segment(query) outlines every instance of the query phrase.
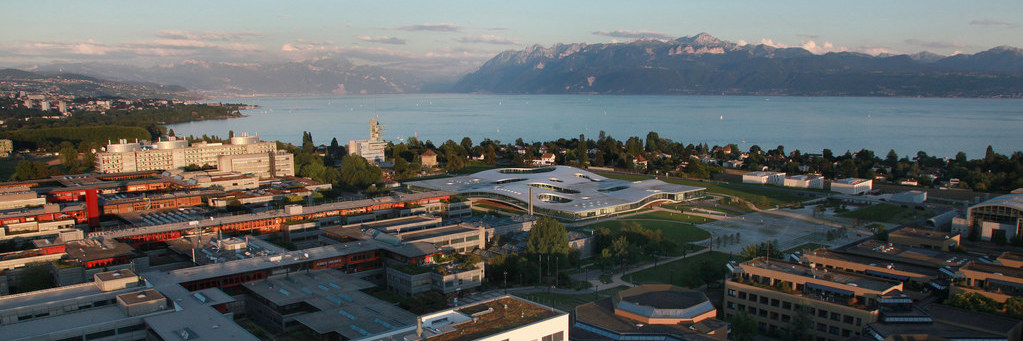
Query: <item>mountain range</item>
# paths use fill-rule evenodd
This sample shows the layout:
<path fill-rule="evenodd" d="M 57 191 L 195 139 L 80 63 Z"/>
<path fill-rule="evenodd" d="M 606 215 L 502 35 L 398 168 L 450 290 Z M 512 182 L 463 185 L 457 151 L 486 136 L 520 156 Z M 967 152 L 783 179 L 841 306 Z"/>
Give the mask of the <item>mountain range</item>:
<path fill-rule="evenodd" d="M 28 93 L 49 93 L 94 98 L 136 98 L 159 99 L 179 99 L 183 100 L 198 99 L 200 95 L 180 86 L 155 84 L 157 83 L 113 81 L 72 73 L 41 73 L 12 69 L 0 69 L 0 90 L 7 91 L 24 91 Z"/>
<path fill-rule="evenodd" d="M 548 48 L 536 45 L 523 50 L 502 52 L 452 86 L 454 92 L 479 93 L 538 94 L 591 93 L 606 94 L 659 94 L 851 96 L 997 97 L 1023 97 L 1023 49 L 1002 46 L 975 54 L 944 57 L 929 53 L 873 56 L 861 53 L 837 52 L 817 55 L 801 48 L 778 48 L 762 44 L 738 44 L 720 40 L 706 33 L 670 40 L 638 40 L 626 43 L 592 44 L 558 44 Z"/>
<path fill-rule="evenodd" d="M 174 84 L 211 97 L 249 96 L 383 94 L 435 92 L 529 94 L 593 93 L 598 94 L 667 94 L 742 95 L 967 97 L 1023 97 L 1023 50 L 1005 45 L 971 55 L 943 56 L 926 52 L 909 55 L 872 55 L 850 52 L 815 54 L 803 48 L 780 48 L 762 44 L 739 44 L 718 39 L 705 32 L 697 35 L 670 40 L 641 39 L 625 43 L 535 45 L 522 50 L 501 52 L 472 72 L 462 75 L 445 71 L 413 69 L 407 65 L 357 65 L 341 58 L 271 63 L 238 63 L 191 60 L 150 67 L 97 63 L 57 63 L 35 66 L 31 70 L 49 74 L 69 73 L 133 83 Z"/>
<path fill-rule="evenodd" d="M 197 60 L 187 60 L 179 63 L 145 67 L 100 63 L 58 63 L 39 66 L 36 70 L 46 72 L 68 72 L 120 80 L 140 82 L 154 82 L 179 85 L 204 94 L 217 97 L 276 95 L 327 95 L 413 93 L 421 92 L 427 83 L 410 72 L 379 67 L 355 65 L 345 60 L 322 59 L 306 62 L 264 63 L 246 63 L 212 62 Z"/>

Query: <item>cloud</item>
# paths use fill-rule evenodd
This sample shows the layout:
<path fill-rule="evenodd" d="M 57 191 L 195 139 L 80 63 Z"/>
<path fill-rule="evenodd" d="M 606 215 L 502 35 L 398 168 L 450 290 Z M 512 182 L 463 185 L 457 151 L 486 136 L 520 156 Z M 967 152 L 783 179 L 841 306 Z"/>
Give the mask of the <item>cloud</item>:
<path fill-rule="evenodd" d="M 408 31 L 422 31 L 445 32 L 458 32 L 462 30 L 462 27 L 453 24 L 445 23 L 434 24 L 426 23 L 427 24 L 422 24 L 402 26 L 393 28 L 397 30 Z"/>
<path fill-rule="evenodd" d="M 515 40 L 500 37 L 486 34 L 483 34 L 478 36 L 464 36 L 453 40 L 461 43 L 478 44 L 510 45 L 517 45 L 522 44 Z"/>
<path fill-rule="evenodd" d="M 796 36 L 803 38 L 805 38 L 811 40 L 815 40 L 820 38 L 820 36 L 815 34 L 796 34 Z"/>
<path fill-rule="evenodd" d="M 989 26 L 1003 26 L 1009 28 L 1014 28 L 1018 26 L 1017 24 L 1013 23 L 987 19 L 978 20 L 980 19 L 974 19 L 969 23 L 970 25 Z"/>
<path fill-rule="evenodd" d="M 673 39 L 674 37 L 670 35 L 654 31 L 636 30 L 617 30 L 613 31 L 596 31 L 591 33 L 594 35 L 600 35 L 615 38 L 638 39 L 644 38 L 665 39 Z"/>
<path fill-rule="evenodd" d="M 225 31 L 221 32 L 215 31 L 191 31 L 169 30 L 157 31 L 155 35 L 160 38 L 186 40 L 213 41 L 249 41 L 263 37 L 262 33 L 251 31 Z"/>
<path fill-rule="evenodd" d="M 287 19 L 291 17 L 291 15 L 285 14 L 279 14 L 281 15 L 277 15 L 277 18 L 283 19 Z"/>
<path fill-rule="evenodd" d="M 919 46 L 927 48 L 938 49 L 960 49 L 968 46 L 961 43 L 956 42 L 938 41 L 929 41 L 913 38 L 915 39 L 908 39 L 904 41 L 906 44 Z"/>
<path fill-rule="evenodd" d="M 803 43 L 800 47 L 814 54 L 824 54 L 834 52 L 845 52 L 849 49 L 845 47 L 836 47 L 831 43 L 826 41 L 819 45 L 813 40 L 810 40 Z"/>
<path fill-rule="evenodd" d="M 759 41 L 760 44 L 777 48 L 789 48 L 796 47 L 804 49 L 814 54 L 824 54 L 834 52 L 846 52 L 851 50 L 849 48 L 842 46 L 836 46 L 830 42 L 825 41 L 819 44 L 813 40 L 804 41 L 799 45 L 789 45 L 773 41 L 770 39 L 764 38 Z"/>
<path fill-rule="evenodd" d="M 882 55 L 900 55 L 905 53 L 899 51 L 884 47 L 876 47 L 867 45 L 869 46 L 862 46 L 856 49 L 859 51 L 866 54 L 875 56 Z"/>
<path fill-rule="evenodd" d="M 369 42 L 376 43 L 386 44 L 401 45 L 406 45 L 406 40 L 394 37 L 382 36 L 373 37 L 371 36 L 356 36 L 356 39 Z"/>

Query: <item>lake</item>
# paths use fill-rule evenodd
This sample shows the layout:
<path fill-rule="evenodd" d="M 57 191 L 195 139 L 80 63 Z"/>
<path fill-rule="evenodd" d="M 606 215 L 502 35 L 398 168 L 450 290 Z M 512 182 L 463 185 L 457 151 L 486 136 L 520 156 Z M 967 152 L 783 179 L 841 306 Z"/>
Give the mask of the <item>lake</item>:
<path fill-rule="evenodd" d="M 768 150 L 783 144 L 786 151 L 800 150 L 805 153 L 819 153 L 827 147 L 837 154 L 867 148 L 882 157 L 892 148 L 901 156 L 915 156 L 918 150 L 940 157 L 951 157 L 961 150 L 971 159 L 983 157 L 988 144 L 1003 155 L 1023 149 L 1023 100 L 1010 99 L 801 97 L 711 96 L 533 95 L 422 94 L 328 97 L 280 97 L 219 99 L 212 102 L 257 104 L 260 108 L 242 111 L 247 117 L 237 119 L 183 123 L 168 126 L 180 136 L 205 134 L 226 137 L 229 131 L 256 133 L 264 140 L 300 143 L 303 131 L 310 131 L 316 144 L 328 144 L 335 136 L 343 146 L 351 139 L 367 139 L 369 134 L 369 119 L 376 117 L 384 125 L 384 140 L 399 142 L 410 136 L 440 144 L 449 139 L 459 142 L 466 135 L 476 143 L 486 138 L 509 143 L 520 137 L 527 142 L 575 138 L 582 134 L 596 140 L 600 131 L 622 141 L 631 136 L 645 137 L 648 132 L 655 131 L 662 137 L 686 143 L 717 145 L 735 143 L 744 151 L 754 144 Z"/>

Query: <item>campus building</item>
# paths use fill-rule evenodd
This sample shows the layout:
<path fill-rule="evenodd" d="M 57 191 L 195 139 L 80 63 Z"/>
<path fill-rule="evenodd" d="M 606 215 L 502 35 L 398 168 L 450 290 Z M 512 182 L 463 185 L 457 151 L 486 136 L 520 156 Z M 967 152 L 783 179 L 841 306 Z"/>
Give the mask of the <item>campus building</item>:
<path fill-rule="evenodd" d="M 782 172 L 757 171 L 751 172 L 742 175 L 742 183 L 763 184 L 769 184 L 781 186 L 785 184 L 785 179 L 786 173 Z"/>
<path fill-rule="evenodd" d="M 731 275 L 725 282 L 724 312 L 727 319 L 743 312 L 756 320 L 759 329 L 765 332 L 784 332 L 792 330 L 800 320 L 809 320 L 805 332 L 819 339 L 832 340 L 843 340 L 862 335 L 865 325 L 878 321 L 882 304 L 901 295 L 903 288 L 902 283 L 854 273 L 820 270 L 800 264 L 764 258 L 758 258 L 742 263 L 728 265 Z"/>
<path fill-rule="evenodd" d="M 438 341 L 471 340 L 490 341 L 515 340 L 569 341 L 569 314 L 551 307 L 542 305 L 513 296 L 503 296 L 494 299 L 419 316 L 415 325 L 389 333 L 373 335 L 369 340 L 400 340 L 419 341 L 423 340 Z"/>
<path fill-rule="evenodd" d="M 830 191 L 848 195 L 856 195 L 868 193 L 872 190 L 872 179 L 847 178 L 832 181 Z"/>
<path fill-rule="evenodd" d="M 565 166 L 538 168 L 508 168 L 488 170 L 469 175 L 437 179 L 415 181 L 408 184 L 411 189 L 452 191 L 470 199 L 489 200 L 538 214 L 573 220 L 588 219 L 637 210 L 653 202 L 677 202 L 691 200 L 702 196 L 705 188 L 672 184 L 657 180 L 628 181 L 607 178 L 581 169 Z"/>
<path fill-rule="evenodd" d="M 170 137 L 166 140 L 158 141 L 154 144 L 145 144 L 138 142 L 129 142 L 123 139 L 116 143 L 107 144 L 105 152 L 97 153 L 97 172 L 106 173 L 131 172 L 153 170 L 166 170 L 184 167 L 191 165 L 220 167 L 222 156 L 240 156 L 224 160 L 225 166 L 268 174 L 294 174 L 294 164 L 288 164 L 288 156 L 278 155 L 276 142 L 260 142 L 258 136 L 245 135 L 230 137 L 230 144 L 201 142 L 189 145 L 187 140 Z M 264 154 L 267 158 L 266 162 L 259 162 Z"/>
<path fill-rule="evenodd" d="M 815 174 L 808 174 L 804 175 L 797 175 L 785 178 L 784 181 L 784 186 L 789 187 L 813 189 L 823 189 L 824 184 L 824 180 L 823 176 Z"/>
<path fill-rule="evenodd" d="M 370 138 L 367 140 L 350 140 L 348 146 L 348 153 L 362 157 L 372 164 L 379 164 L 385 161 L 385 150 L 387 142 L 381 140 L 381 136 L 383 129 L 382 125 L 375 118 L 370 120 Z"/>
<path fill-rule="evenodd" d="M 970 207 L 967 212 L 965 231 L 952 231 L 959 233 L 975 233 L 983 240 L 1001 239 L 1008 240 L 1021 234 L 1021 228 L 1023 228 L 1023 192 L 1017 190 L 1012 193 L 996 197 Z"/>
<path fill-rule="evenodd" d="M 727 340 L 728 332 L 728 323 L 716 319 L 717 310 L 704 293 L 685 289 L 669 285 L 643 285 L 621 291 L 613 296 L 578 306 L 573 311 L 572 340 L 686 340 L 696 337 L 700 340 Z"/>

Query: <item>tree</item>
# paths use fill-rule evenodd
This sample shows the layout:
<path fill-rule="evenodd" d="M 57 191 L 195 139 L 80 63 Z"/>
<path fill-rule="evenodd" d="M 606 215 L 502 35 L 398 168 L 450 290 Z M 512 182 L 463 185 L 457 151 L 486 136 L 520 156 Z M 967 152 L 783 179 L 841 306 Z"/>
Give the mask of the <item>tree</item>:
<path fill-rule="evenodd" d="M 553 218 L 547 217 L 541 217 L 534 225 L 530 231 L 527 240 L 527 249 L 529 253 L 540 254 L 567 254 L 570 249 L 568 243 L 568 239 L 567 232 L 562 224 Z"/>
<path fill-rule="evenodd" d="M 1013 317 L 1018 319 L 1023 318 L 1023 298 L 1014 296 L 1007 299 L 1004 305 L 1005 313 Z"/>
<path fill-rule="evenodd" d="M 371 165 L 363 158 L 357 155 L 348 155 L 342 159 L 340 170 L 340 177 L 341 183 L 352 188 L 364 189 L 373 184 L 379 182 L 382 176 L 382 170 L 378 167 Z"/>
<path fill-rule="evenodd" d="M 1001 308 L 998 302 L 986 296 L 976 293 L 970 292 L 951 295 L 944 303 L 948 305 L 973 311 L 994 313 L 1002 309 Z"/>
<path fill-rule="evenodd" d="M 731 325 L 731 334 L 729 335 L 730 339 L 738 341 L 747 341 L 752 340 L 757 334 L 757 323 L 746 311 L 741 311 L 727 320 Z"/>
<path fill-rule="evenodd" d="M 15 168 L 15 173 L 12 175 L 11 180 L 18 181 L 38 179 L 45 178 L 51 175 L 49 170 L 46 164 L 42 162 L 36 161 L 23 160 L 18 162 Z"/>

